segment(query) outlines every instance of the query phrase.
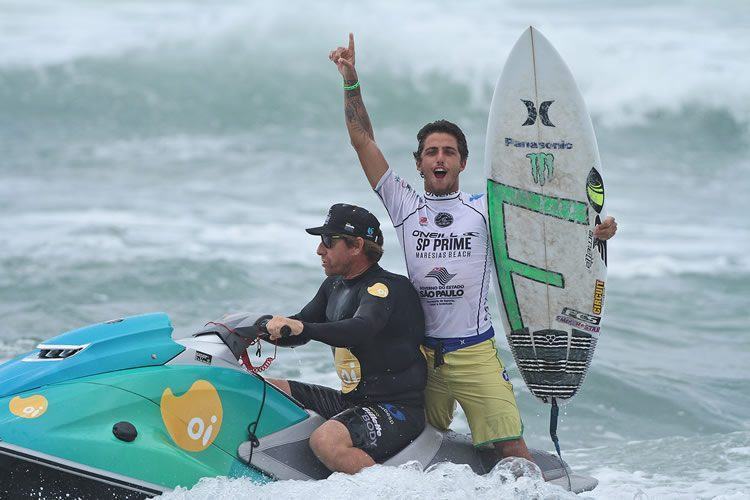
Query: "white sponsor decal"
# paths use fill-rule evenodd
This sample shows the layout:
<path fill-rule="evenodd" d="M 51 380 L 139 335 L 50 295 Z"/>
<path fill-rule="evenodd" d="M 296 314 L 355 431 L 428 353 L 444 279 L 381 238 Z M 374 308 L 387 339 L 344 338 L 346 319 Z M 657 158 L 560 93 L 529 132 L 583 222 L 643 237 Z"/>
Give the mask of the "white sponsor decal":
<path fill-rule="evenodd" d="M 555 318 L 559 322 L 567 324 L 588 332 L 597 333 L 601 330 L 599 326 L 593 326 L 582 322 L 567 316 L 559 315 Z"/>

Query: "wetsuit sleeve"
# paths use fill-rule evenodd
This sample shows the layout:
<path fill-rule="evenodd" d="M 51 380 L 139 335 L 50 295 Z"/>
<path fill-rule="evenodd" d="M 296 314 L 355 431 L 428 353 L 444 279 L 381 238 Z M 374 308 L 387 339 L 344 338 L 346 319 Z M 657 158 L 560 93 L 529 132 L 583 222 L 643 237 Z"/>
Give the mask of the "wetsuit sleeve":
<path fill-rule="evenodd" d="M 355 347 L 370 340 L 387 324 L 393 309 L 392 297 L 388 292 L 388 286 L 381 280 L 369 283 L 361 288 L 359 306 L 352 318 L 334 322 L 320 323 L 303 321 L 304 328 L 301 336 L 312 340 L 316 340 L 335 347 Z"/>
<path fill-rule="evenodd" d="M 316 294 L 310 302 L 304 306 L 302 310 L 296 314 L 289 317 L 292 319 L 296 319 L 304 322 L 308 321 L 313 322 L 324 322 L 327 303 L 328 290 L 330 279 L 327 279 L 321 286 Z M 303 333 L 296 336 L 291 336 L 284 338 L 280 338 L 276 340 L 276 345 L 286 347 L 293 347 L 305 344 L 311 339 Z"/>
<path fill-rule="evenodd" d="M 388 212 L 394 226 L 398 226 L 422 204 L 422 200 L 418 193 L 403 179 L 400 178 L 393 170 L 389 168 L 380 180 L 375 188 L 375 190 Z"/>
<path fill-rule="evenodd" d="M 312 300 L 299 312 L 291 317 L 292 319 L 296 319 L 301 321 L 324 322 L 326 318 L 326 309 L 328 298 L 327 300 L 330 278 L 325 280 Z"/>

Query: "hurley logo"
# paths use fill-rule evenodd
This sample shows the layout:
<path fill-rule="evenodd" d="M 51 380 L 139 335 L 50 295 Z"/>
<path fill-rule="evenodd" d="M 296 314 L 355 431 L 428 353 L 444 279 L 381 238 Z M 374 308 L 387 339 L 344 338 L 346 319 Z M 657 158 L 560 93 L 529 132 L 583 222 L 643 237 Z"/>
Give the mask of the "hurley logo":
<path fill-rule="evenodd" d="M 536 122 L 537 116 L 537 112 L 535 104 L 533 101 L 521 99 L 527 108 L 528 116 L 526 120 L 521 126 L 527 126 L 532 125 Z M 549 108 L 554 101 L 555 100 L 543 101 L 539 107 L 539 116 L 543 125 L 550 127 L 556 127 L 551 122 L 548 116 L 548 112 Z"/>

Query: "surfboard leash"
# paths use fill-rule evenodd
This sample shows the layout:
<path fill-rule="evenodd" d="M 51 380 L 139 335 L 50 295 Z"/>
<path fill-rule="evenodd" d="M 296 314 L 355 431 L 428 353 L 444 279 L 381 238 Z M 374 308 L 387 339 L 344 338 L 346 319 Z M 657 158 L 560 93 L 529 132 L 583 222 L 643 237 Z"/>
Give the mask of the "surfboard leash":
<path fill-rule="evenodd" d="M 571 480 L 566 466 L 561 456 L 561 452 L 557 435 L 557 428 L 559 413 L 559 408 L 556 400 L 553 396 L 551 400 L 550 427 L 549 432 L 559 458 L 560 459 L 560 463 L 566 475 L 568 482 L 568 491 L 572 490 Z"/>
<path fill-rule="evenodd" d="M 260 446 L 260 442 L 257 436 L 257 429 L 266 400 L 268 382 L 263 377 L 257 373 L 254 374 L 260 379 L 263 386 L 262 398 L 261 401 L 256 419 L 248 425 L 247 430 L 248 436 L 248 440 L 250 444 L 250 450 L 247 464 L 252 465 L 253 452 L 255 448 Z"/>

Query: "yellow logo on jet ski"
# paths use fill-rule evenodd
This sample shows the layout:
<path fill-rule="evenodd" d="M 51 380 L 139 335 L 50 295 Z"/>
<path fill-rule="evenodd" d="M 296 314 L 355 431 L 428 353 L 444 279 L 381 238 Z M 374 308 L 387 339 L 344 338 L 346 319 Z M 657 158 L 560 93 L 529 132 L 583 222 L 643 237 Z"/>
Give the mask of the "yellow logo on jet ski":
<path fill-rule="evenodd" d="M 379 282 L 372 285 L 371 287 L 367 288 L 367 292 L 374 296 L 378 297 L 383 298 L 387 297 L 389 293 L 389 290 L 385 284 Z"/>
<path fill-rule="evenodd" d="M 175 396 L 169 387 L 164 390 L 161 399 L 161 413 L 163 421 L 173 441 L 182 449 L 193 452 L 199 452 L 204 450 L 213 443 L 220 431 L 222 423 L 223 412 L 221 400 L 217 391 L 212 384 L 204 380 L 198 380 L 181 396 Z"/>
<path fill-rule="evenodd" d="M 29 419 L 37 418 L 44 414 L 48 407 L 48 401 L 43 395 L 33 395 L 25 398 L 18 396 L 12 398 L 9 404 L 9 409 L 11 413 L 18 417 Z"/>

